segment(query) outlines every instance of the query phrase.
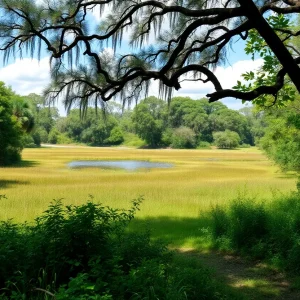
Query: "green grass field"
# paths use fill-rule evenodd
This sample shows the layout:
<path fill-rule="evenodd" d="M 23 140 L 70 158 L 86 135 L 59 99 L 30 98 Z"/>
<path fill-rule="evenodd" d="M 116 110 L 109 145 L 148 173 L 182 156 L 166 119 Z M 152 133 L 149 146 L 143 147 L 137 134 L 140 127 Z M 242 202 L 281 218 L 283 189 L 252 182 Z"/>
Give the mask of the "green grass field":
<path fill-rule="evenodd" d="M 254 148 L 235 150 L 148 150 L 113 148 L 70 147 L 66 148 L 54 148 L 24 149 L 23 154 L 23 161 L 19 167 L 0 168 L 0 194 L 7 198 L 0 197 L 0 221 L 12 218 L 17 222 L 31 221 L 45 210 L 53 199 L 63 199 L 63 203 L 79 205 L 85 202 L 92 194 L 94 201 L 118 208 L 129 208 L 131 200 L 143 195 L 144 202 L 129 230 L 138 230 L 148 228 L 152 231 L 152 237 L 164 239 L 172 247 L 181 247 L 181 250 L 198 249 L 205 250 L 211 241 L 206 233 L 211 221 L 208 216 L 211 206 L 217 203 L 225 205 L 240 194 L 270 201 L 276 193 L 286 193 L 296 189 L 297 178 L 291 174 L 283 174 L 258 150 Z M 134 172 L 94 168 L 90 169 L 68 169 L 67 163 L 74 160 L 104 160 L 133 159 L 173 163 L 174 167 L 170 169 L 141 170 Z M 259 295 L 276 295 L 281 293 L 271 282 L 260 281 L 260 276 L 234 270 L 238 274 L 235 282 L 224 281 L 233 288 L 245 287 L 249 290 L 243 291 L 253 299 L 259 299 Z M 223 259 L 218 259 L 216 269 L 222 269 Z M 203 261 L 210 261 L 214 255 L 207 252 L 209 257 Z M 229 268 L 227 263 L 224 268 Z"/>
<path fill-rule="evenodd" d="M 54 148 L 24 149 L 23 154 L 23 163 L 18 167 L 0 168 L 0 195 L 5 195 L 7 199 L 0 199 L 0 220 L 12 218 L 16 221 L 30 221 L 46 209 L 51 200 L 63 198 L 63 203 L 77 205 L 85 202 L 92 194 L 94 201 L 118 208 L 129 208 L 131 200 L 142 195 L 145 199 L 134 223 L 150 223 L 155 235 L 162 237 L 176 246 L 181 245 L 193 246 L 197 240 L 201 228 L 207 225 L 206 220 L 198 221 L 199 214 L 203 215 L 216 203 L 225 204 L 239 194 L 244 193 L 250 196 L 267 199 L 271 199 L 275 192 L 287 192 L 295 189 L 295 177 L 282 174 L 258 149 L 224 150 L 147 150 L 115 148 L 107 148 L 72 147 L 68 148 Z M 134 159 L 174 163 L 175 167 L 170 169 L 162 169 L 142 170 L 134 172 L 93 168 L 83 169 L 68 169 L 66 165 L 73 160 L 101 160 L 103 159 L 113 160 L 124 159 Z M 139 224 L 138 228 L 143 226 Z"/>

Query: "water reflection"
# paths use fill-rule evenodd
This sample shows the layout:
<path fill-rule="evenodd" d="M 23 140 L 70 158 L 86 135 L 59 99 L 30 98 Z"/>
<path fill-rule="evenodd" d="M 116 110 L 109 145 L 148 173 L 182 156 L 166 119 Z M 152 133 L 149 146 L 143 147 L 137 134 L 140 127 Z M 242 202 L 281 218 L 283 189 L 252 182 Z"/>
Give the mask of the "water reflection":
<path fill-rule="evenodd" d="M 165 168 L 170 168 L 174 165 L 169 163 L 153 162 L 134 160 L 130 160 L 108 161 L 91 161 L 85 160 L 87 161 L 73 161 L 68 164 L 68 167 L 73 168 L 83 168 L 96 167 L 101 168 L 116 169 L 116 168 L 120 169 L 124 169 L 129 171 L 133 171 L 139 169 Z"/>

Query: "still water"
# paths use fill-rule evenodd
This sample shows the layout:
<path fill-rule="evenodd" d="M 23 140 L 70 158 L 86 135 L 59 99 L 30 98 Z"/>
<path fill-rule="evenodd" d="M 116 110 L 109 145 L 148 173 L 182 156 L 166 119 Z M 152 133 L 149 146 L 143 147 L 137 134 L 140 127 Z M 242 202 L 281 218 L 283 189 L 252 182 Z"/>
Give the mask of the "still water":
<path fill-rule="evenodd" d="M 96 168 L 94 167 L 113 169 L 124 169 L 129 171 L 133 171 L 139 169 L 165 168 L 170 168 L 174 165 L 169 163 L 153 162 L 134 160 L 130 160 L 108 161 L 91 161 L 85 160 L 87 161 L 73 161 L 68 164 L 68 167 L 73 168 L 87 168 L 91 167 Z"/>

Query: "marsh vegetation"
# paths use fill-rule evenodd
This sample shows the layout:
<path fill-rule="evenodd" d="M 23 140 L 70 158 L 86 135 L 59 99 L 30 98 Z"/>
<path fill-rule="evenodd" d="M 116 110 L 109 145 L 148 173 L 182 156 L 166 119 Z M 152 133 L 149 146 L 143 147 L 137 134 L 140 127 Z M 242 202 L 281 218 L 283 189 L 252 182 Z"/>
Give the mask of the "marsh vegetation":
<path fill-rule="evenodd" d="M 2 220 L 12 218 L 16 221 L 28 221 L 32 220 L 45 210 L 52 199 L 63 199 L 63 204 L 73 204 L 77 205 L 85 203 L 87 197 L 90 193 L 98 201 L 117 208 L 127 208 L 132 199 L 141 195 L 145 198 L 137 218 L 198 218 L 201 212 L 210 210 L 213 205 L 218 204 L 222 205 L 235 198 L 240 194 L 246 193 L 251 197 L 257 197 L 271 200 L 277 191 L 283 193 L 295 189 L 296 176 L 284 174 L 256 148 L 250 148 L 235 150 L 178 150 L 164 149 L 158 150 L 109 148 L 73 147 L 75 148 L 49 148 L 25 149 L 23 153 L 24 164 L 14 167 L 2 168 L 1 184 L 1 194 L 5 194 L 8 199 L 3 199 L 0 203 L 0 216 Z M 174 167 L 165 169 L 137 170 L 133 172 L 117 169 L 101 169 L 97 168 L 75 169 L 68 168 L 66 164 L 76 160 L 109 160 L 113 161 L 128 160 L 140 160 L 173 164 Z"/>
<path fill-rule="evenodd" d="M 0 162 L 1 168 L 0 191 L 0 299 L 135 300 L 240 299 L 245 296 L 251 299 L 269 298 L 300 299 L 300 295 L 291 289 L 299 287 L 300 227 L 300 183 L 295 184 L 300 170 L 300 109 L 299 42 L 300 6 L 297 1 L 165 1 L 61 1 L 1 0 L 0 48 L 4 63 L 10 64 L 17 56 L 41 59 L 49 55 L 51 81 L 42 96 L 33 94 L 21 97 L 0 81 Z M 245 41 L 245 52 L 256 62 L 232 84 L 220 80 L 220 70 L 231 64 L 229 52 L 240 39 Z M 207 262 L 218 255 L 215 251 L 223 251 L 235 260 L 239 254 L 244 269 L 246 256 L 254 267 L 250 276 L 218 258 L 215 266 L 228 272 L 219 277 L 206 270 L 199 262 L 199 255 Z M 227 97 L 253 102 L 253 108 L 245 107 L 236 112 L 217 101 Z M 203 94 L 202 84 L 210 82 L 206 97 L 195 101 L 187 97 L 173 97 L 173 90 L 194 94 L 193 81 L 199 97 Z M 111 147 L 105 148 L 72 147 L 29 149 L 22 151 L 25 147 L 38 148 L 45 142 L 53 144 L 69 144 Z M 63 101 L 68 115 L 62 118 L 52 104 L 58 99 Z M 148 96 L 153 80 L 158 83 L 159 98 Z M 160 168 L 135 168 L 138 162 L 148 165 L 159 164 Z M 277 165 L 278 169 L 257 149 L 250 146 L 260 147 Z M 131 170 L 105 167 L 115 164 L 130 166 Z M 74 163 L 81 167 L 89 161 L 94 165 L 87 168 L 68 168 Z M 237 53 L 232 65 L 244 66 Z M 267 266 L 259 278 L 252 273 L 263 270 L 262 265 Z M 231 281 L 221 282 L 225 274 Z M 32 81 L 33 71 L 26 74 Z M 127 149 L 128 145 L 143 149 Z M 180 255 L 169 252 L 174 248 Z M 120 100 L 120 104 L 109 100 Z"/>
<path fill-rule="evenodd" d="M 199 263 L 199 259 L 187 256 L 171 258 L 166 246 L 183 250 L 212 250 L 215 246 L 228 251 L 247 251 L 247 245 L 237 246 L 228 234 L 233 232 L 228 224 L 232 224 L 232 228 L 240 228 L 231 220 L 232 213 L 225 215 L 233 209 L 231 200 L 240 197 L 263 199 L 272 207 L 275 195 L 295 189 L 297 178 L 293 174 L 284 174 L 263 155 L 262 152 L 254 148 L 239 149 L 239 150 L 174 150 L 174 149 L 147 150 L 148 149 L 92 148 L 90 147 L 24 149 L 22 165 L 2 169 L 2 178 L 0 183 L 2 196 L 0 201 L 1 221 L 12 219 L 9 223 L 1 223 L 0 237 L 11 249 L 23 249 L 21 252 L 15 252 L 7 261 L 13 262 L 2 266 L 2 273 L 5 272 L 9 281 L 2 280 L 8 291 L 6 295 L 13 295 L 14 283 L 20 290 L 18 296 L 45 297 L 43 290 L 55 293 L 57 299 L 78 299 L 79 295 L 95 299 L 101 294 L 121 298 L 127 293 L 128 296 L 135 294 L 149 298 L 161 295 L 163 299 L 180 299 L 189 294 L 189 299 L 199 299 L 199 292 L 211 299 L 222 299 L 226 294 L 230 299 L 240 299 L 234 290 L 216 282 L 208 271 Z M 135 160 L 173 164 L 172 168 L 139 169 L 129 172 L 121 169 L 83 168 L 73 169 L 67 167 L 69 162 L 80 160 L 107 161 Z M 90 256 L 84 258 L 91 261 L 96 259 L 95 253 L 105 246 L 117 249 L 110 255 L 102 254 L 103 263 L 107 268 L 101 280 L 112 290 L 103 289 L 91 274 L 100 272 L 82 260 L 84 256 L 74 254 L 77 246 L 89 243 Z M 246 222 L 239 235 L 249 241 L 249 232 L 255 234 L 256 226 L 266 226 L 260 213 L 260 207 L 256 208 L 255 203 L 241 208 L 239 217 Z M 130 270 L 127 270 L 122 260 L 129 262 L 127 254 L 140 248 L 142 257 L 140 261 L 138 255 Z M 258 235 L 250 247 L 264 256 L 269 246 L 268 241 L 260 248 L 260 237 Z M 43 282 L 27 282 L 27 276 L 38 276 L 38 269 L 34 269 L 38 259 L 40 262 L 35 267 L 43 270 Z M 250 295 L 280 295 L 280 292 L 270 284 L 269 292 L 259 292 L 251 289 Z M 85 240 L 90 233 L 93 240 L 93 235 L 103 231 L 103 238 L 100 243 Z M 47 253 L 35 251 L 35 256 L 31 256 L 32 249 L 55 247 L 55 252 L 49 250 Z M 132 199 L 143 196 L 144 200 L 136 202 L 138 209 L 132 210 Z M 22 271 L 19 277 L 10 277 L 15 267 Z M 109 270 L 116 267 L 123 272 L 114 275 Z M 74 280 L 65 285 L 67 277 L 74 273 Z M 23 261 L 33 264 L 28 270 L 32 270 L 30 274 L 26 270 L 29 265 L 20 263 Z M 141 280 L 148 280 L 149 284 L 142 288 Z M 118 222 L 123 223 L 121 231 L 115 227 Z M 0 250 L 8 258 L 7 247 Z M 86 228 L 78 224 L 86 219 Z M 14 225 L 27 221 L 28 225 Z M 50 200 L 61 199 L 53 202 L 49 209 Z M 74 249 L 67 253 L 63 249 Z M 107 221 L 101 223 L 104 215 Z M 259 279 L 252 278 L 259 285 Z M 73 231 L 76 223 L 79 227 Z M 162 245 L 154 241 L 163 241 Z M 32 292 L 32 288 L 41 288 Z M 54 224 L 58 229 L 53 231 Z M 63 268 L 57 266 L 67 264 Z M 57 288 L 62 284 L 58 293 Z M 40 257 L 47 257 L 45 261 Z"/>

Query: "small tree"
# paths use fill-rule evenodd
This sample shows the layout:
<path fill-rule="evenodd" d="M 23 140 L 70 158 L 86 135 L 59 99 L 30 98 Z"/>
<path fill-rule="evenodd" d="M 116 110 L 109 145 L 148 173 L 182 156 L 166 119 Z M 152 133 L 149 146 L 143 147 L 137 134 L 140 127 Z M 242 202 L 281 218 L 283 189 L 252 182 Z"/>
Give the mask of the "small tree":
<path fill-rule="evenodd" d="M 106 144 L 116 145 L 121 144 L 124 140 L 124 134 L 121 128 L 117 126 L 111 130 L 110 135 L 105 141 Z"/>
<path fill-rule="evenodd" d="M 162 134 L 165 127 L 164 124 L 166 120 L 166 104 L 161 100 L 154 97 L 149 97 L 140 102 L 135 108 L 132 115 L 132 119 L 137 135 L 148 143 L 148 145 L 152 147 L 156 147 L 161 144 Z"/>
<path fill-rule="evenodd" d="M 196 144 L 196 141 L 195 134 L 192 129 L 191 129 L 187 127 L 178 127 L 180 128 L 175 129 L 172 135 L 172 139 L 171 137 L 172 142 L 171 146 L 174 148 L 195 148 Z"/>
<path fill-rule="evenodd" d="M 51 144 L 57 144 L 58 140 L 58 138 L 59 134 L 60 134 L 56 128 L 53 128 L 50 132 L 48 136 L 48 142 Z"/>
<path fill-rule="evenodd" d="M 213 133 L 214 142 L 218 148 L 225 148 L 230 149 L 238 147 L 238 146 L 240 142 L 240 138 L 238 134 L 238 133 L 228 130 L 224 130 L 226 131 L 222 131 Z"/>
<path fill-rule="evenodd" d="M 270 109 L 266 111 L 264 119 L 267 124 L 265 129 L 265 134 L 260 140 L 260 145 L 265 151 L 269 158 L 273 159 L 281 168 L 286 171 L 291 170 L 300 172 L 300 113 L 299 115 L 300 107 L 300 100 L 299 96 L 296 100 L 285 107 L 280 109 Z"/>
<path fill-rule="evenodd" d="M 22 125 L 19 121 L 18 123 L 18 119 L 13 113 L 12 98 L 14 94 L 11 90 L 6 87 L 3 82 L 0 82 L 0 165 L 8 165 L 16 162 L 21 159 L 21 152 L 23 148 L 22 139 L 23 132 L 22 129 Z"/>

